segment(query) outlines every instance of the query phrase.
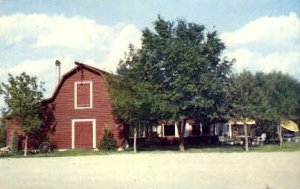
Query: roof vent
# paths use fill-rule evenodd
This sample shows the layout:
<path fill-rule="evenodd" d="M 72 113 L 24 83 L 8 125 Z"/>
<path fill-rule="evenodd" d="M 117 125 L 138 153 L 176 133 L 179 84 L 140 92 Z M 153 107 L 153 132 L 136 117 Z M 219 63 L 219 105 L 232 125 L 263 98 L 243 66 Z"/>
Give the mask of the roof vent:
<path fill-rule="evenodd" d="M 58 60 L 56 60 L 55 63 L 56 67 L 57 79 L 57 84 L 59 84 L 61 76 L 61 62 Z"/>

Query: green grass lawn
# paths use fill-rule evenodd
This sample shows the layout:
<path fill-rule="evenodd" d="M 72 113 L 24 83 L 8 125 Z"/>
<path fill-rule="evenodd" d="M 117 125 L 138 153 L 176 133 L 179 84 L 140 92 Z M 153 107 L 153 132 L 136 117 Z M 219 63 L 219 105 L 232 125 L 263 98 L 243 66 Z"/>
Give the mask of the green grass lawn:
<path fill-rule="evenodd" d="M 55 150 L 49 153 L 41 154 L 43 153 L 35 154 L 28 154 L 27 157 L 60 157 L 77 156 L 84 156 L 101 155 L 117 154 L 122 153 L 129 153 L 129 151 L 118 152 L 116 151 L 96 151 L 88 149 L 84 149 L 80 150 L 73 150 L 59 151 Z M 23 156 L 23 152 L 19 152 L 19 153 L 14 155 L 6 156 L 5 157 L 21 158 L 25 157 Z"/>
<path fill-rule="evenodd" d="M 80 150 L 54 151 L 50 153 L 44 154 L 29 154 L 28 157 L 56 157 L 79 156 L 86 156 L 99 155 L 122 154 L 133 154 L 133 149 L 129 149 L 121 152 L 113 151 L 106 151 Z M 218 145 L 212 146 L 196 145 L 191 146 L 187 146 L 185 153 L 226 153 L 239 152 L 243 154 L 244 150 L 243 146 L 222 146 Z M 278 144 L 267 144 L 258 146 L 254 146 L 250 147 L 250 152 L 283 152 L 300 151 L 300 143 L 289 142 L 285 142 L 281 148 Z M 178 147 L 173 145 L 174 146 L 167 146 L 145 147 L 141 147 L 138 149 L 138 153 L 163 153 L 167 152 L 178 153 Z M 23 158 L 23 153 L 18 153 L 20 154 L 11 155 L 7 157 L 19 158 Z"/>
<path fill-rule="evenodd" d="M 281 152 L 296 151 L 300 151 L 300 143 L 289 142 L 285 142 L 280 148 L 279 144 L 269 144 L 256 147 L 252 148 L 251 147 L 251 151 L 258 152 L 278 152 L 283 151 Z"/>

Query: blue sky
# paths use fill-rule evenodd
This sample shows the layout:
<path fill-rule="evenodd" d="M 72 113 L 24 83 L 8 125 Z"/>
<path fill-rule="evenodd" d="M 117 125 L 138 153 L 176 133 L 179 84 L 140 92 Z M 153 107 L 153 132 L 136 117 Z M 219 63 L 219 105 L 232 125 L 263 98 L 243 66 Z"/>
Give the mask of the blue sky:
<path fill-rule="evenodd" d="M 208 30 L 216 29 L 228 48 L 224 55 L 237 60 L 233 71 L 238 72 L 244 69 L 268 72 L 275 70 L 290 74 L 300 80 L 300 0 L 175 0 L 63 0 L 53 0 L 49 1 L 41 0 L 0 0 L 0 82 L 6 81 L 8 73 L 17 74 L 24 71 L 46 82 L 46 97 L 52 94 L 55 84 L 55 70 L 54 63 L 56 59 L 61 60 L 63 73 L 72 68 L 75 60 L 89 64 L 105 70 L 114 72 L 119 61 L 124 55 L 129 43 L 133 43 L 138 47 L 140 43 L 141 30 L 146 27 L 150 27 L 159 14 L 167 20 L 183 19 L 187 21 L 205 25 Z M 0 96 L 0 107 L 4 105 Z"/>

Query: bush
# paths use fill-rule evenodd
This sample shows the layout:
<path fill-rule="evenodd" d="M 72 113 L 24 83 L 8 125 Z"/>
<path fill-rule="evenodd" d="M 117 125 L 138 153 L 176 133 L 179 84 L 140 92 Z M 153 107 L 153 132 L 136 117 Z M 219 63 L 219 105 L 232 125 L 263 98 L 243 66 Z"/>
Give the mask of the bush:
<path fill-rule="evenodd" d="M 1 117 L 0 120 L 1 118 L 0 123 L 0 147 L 2 147 L 6 146 L 6 130 L 5 126 L 4 121 L 2 121 Z"/>
<path fill-rule="evenodd" d="M 12 134 L 12 135 L 11 150 L 12 154 L 16 154 L 18 151 L 18 137 L 16 132 L 15 130 Z"/>
<path fill-rule="evenodd" d="M 100 139 L 99 147 L 97 148 L 104 150 L 115 150 L 116 148 L 116 142 L 113 138 L 112 132 L 107 129 L 105 129 L 104 132 L 104 134 L 101 140 Z"/>

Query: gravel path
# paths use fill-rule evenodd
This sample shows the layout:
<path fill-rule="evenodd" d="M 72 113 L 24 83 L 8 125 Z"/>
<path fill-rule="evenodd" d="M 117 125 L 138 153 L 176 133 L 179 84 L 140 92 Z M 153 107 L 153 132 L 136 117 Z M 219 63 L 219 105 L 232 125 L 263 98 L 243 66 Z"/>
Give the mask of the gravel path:
<path fill-rule="evenodd" d="M 185 153 L 167 152 L 163 153 L 120 154 L 110 155 L 78 157 L 36 158 L 19 158 L 21 159 L 8 158 L 0 159 L 0 189 L 80 189 L 100 188 L 129 189 L 137 188 L 156 189 L 196 189 L 200 188 L 209 189 L 233 189 L 238 188 L 261 189 L 300 189 L 300 152 L 260 153 Z"/>

